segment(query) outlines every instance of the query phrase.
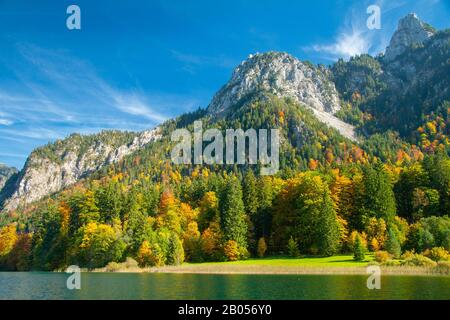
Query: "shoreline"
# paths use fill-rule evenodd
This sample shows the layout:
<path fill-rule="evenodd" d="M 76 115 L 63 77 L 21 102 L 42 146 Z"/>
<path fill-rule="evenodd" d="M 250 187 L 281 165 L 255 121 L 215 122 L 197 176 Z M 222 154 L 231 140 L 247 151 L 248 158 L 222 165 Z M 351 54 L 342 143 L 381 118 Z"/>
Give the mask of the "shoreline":
<path fill-rule="evenodd" d="M 151 273 L 174 274 L 195 274 L 218 275 L 368 275 L 367 267 L 310 267 L 264 266 L 223 266 L 217 267 L 198 264 L 198 265 L 165 266 L 161 267 L 137 268 L 122 268 L 112 271 L 105 268 L 100 268 L 92 270 L 83 270 L 83 272 L 102 273 Z M 440 272 L 431 267 L 380 266 L 381 270 L 381 275 L 400 276 L 439 276 L 446 277 L 450 276 L 448 273 Z"/>

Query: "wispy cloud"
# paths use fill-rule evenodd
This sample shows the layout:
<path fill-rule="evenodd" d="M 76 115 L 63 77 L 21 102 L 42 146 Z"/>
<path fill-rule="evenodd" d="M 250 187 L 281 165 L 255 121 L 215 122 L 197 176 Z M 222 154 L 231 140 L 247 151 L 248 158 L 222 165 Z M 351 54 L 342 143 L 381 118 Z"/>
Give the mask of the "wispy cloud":
<path fill-rule="evenodd" d="M 315 44 L 301 48 L 307 52 L 315 52 L 325 59 L 334 61 L 341 57 L 347 59 L 352 56 L 365 53 L 376 55 L 383 52 L 388 45 L 391 37 L 397 26 L 398 20 L 410 12 L 417 12 L 420 17 L 423 13 L 428 15 L 430 11 L 438 12 L 441 5 L 440 0 L 418 0 L 413 2 L 405 0 L 387 0 L 369 1 L 358 2 L 345 13 L 342 26 L 340 28 L 333 42 Z M 379 6 L 381 10 L 381 30 L 367 28 L 367 19 L 369 16 L 366 11 L 367 7 L 374 4 Z"/>
<path fill-rule="evenodd" d="M 0 117 L 0 125 L 9 126 L 13 124 L 14 123 L 10 120 L 6 119 L 1 119 Z"/>
<path fill-rule="evenodd" d="M 96 74 L 95 69 L 86 62 L 69 56 L 65 53 L 57 53 L 28 45 L 20 48 L 23 56 L 51 81 L 70 95 L 77 97 L 83 97 L 84 103 L 93 102 L 99 102 L 104 106 L 115 109 L 128 114 L 136 116 L 142 116 L 155 122 L 162 122 L 168 117 L 156 108 L 152 108 L 143 94 L 133 91 L 129 92 L 115 88 Z M 47 107 L 58 109 L 44 93 L 40 89 L 33 88 L 33 91 L 43 98 L 43 101 L 49 101 Z M 71 120 L 75 116 L 66 114 L 67 120 Z"/>
<path fill-rule="evenodd" d="M 111 93 L 115 103 L 115 107 L 122 111 L 132 115 L 142 116 L 154 121 L 161 122 L 167 119 L 166 117 L 154 111 L 139 97 L 133 94 L 131 95 L 123 95 L 115 93 Z"/>
<path fill-rule="evenodd" d="M 11 158 L 19 158 L 23 159 L 27 157 L 27 155 L 23 154 L 14 153 L 0 152 L 0 156 Z"/>
<path fill-rule="evenodd" d="M 0 79 L 0 151 L 13 151 L 24 156 L 37 146 L 62 138 L 74 132 L 86 134 L 98 132 L 104 129 L 113 129 L 137 131 L 149 129 L 182 111 L 191 110 L 200 103 L 195 98 L 161 92 L 145 92 L 133 85 L 127 86 L 127 81 L 121 81 L 121 87 L 99 75 L 94 67 L 84 60 L 71 56 L 69 52 L 45 49 L 29 44 L 16 44 L 17 56 L 13 61 L 0 60 L 1 66 L 9 69 L 12 75 L 5 79 Z M 5 154 L 1 157 L 11 157 Z"/>
<path fill-rule="evenodd" d="M 370 42 L 366 34 L 358 30 L 352 30 L 351 33 L 341 33 L 337 38 L 335 43 L 329 44 L 317 44 L 313 45 L 309 48 L 306 48 L 306 50 L 312 49 L 314 51 L 327 54 L 328 58 L 332 60 L 340 57 L 347 58 L 360 54 L 369 52 L 370 46 Z"/>

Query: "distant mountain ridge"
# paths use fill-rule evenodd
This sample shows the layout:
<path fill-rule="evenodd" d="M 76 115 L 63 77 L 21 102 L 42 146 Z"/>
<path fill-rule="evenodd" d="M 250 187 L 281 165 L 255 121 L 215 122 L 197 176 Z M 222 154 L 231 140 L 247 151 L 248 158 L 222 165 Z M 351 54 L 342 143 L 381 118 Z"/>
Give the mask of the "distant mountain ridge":
<path fill-rule="evenodd" d="M 18 172 L 18 170 L 17 169 L 13 167 L 9 167 L 1 163 L 0 164 L 0 190 L 1 190 L 9 178 Z"/>
<path fill-rule="evenodd" d="M 412 139 L 415 134 L 415 130 L 422 125 L 427 115 L 441 113 L 439 110 L 444 103 L 450 99 L 450 30 L 437 31 L 427 24 L 423 22 L 414 14 L 409 14 L 399 22 L 398 29 L 394 34 L 385 55 L 375 58 L 368 55 L 355 56 L 348 61 L 339 60 L 332 68 L 333 79 L 342 98 L 363 112 L 370 114 L 371 120 L 364 123 L 361 127 L 366 133 L 382 132 L 386 130 L 395 130 L 407 139 Z M 418 143 L 414 139 L 410 142 Z"/>
<path fill-rule="evenodd" d="M 58 191 L 84 178 L 104 166 L 118 161 L 127 155 L 143 147 L 147 144 L 160 138 L 158 128 L 138 133 L 114 131 L 104 131 L 95 135 L 83 136 L 75 133 L 68 138 L 37 149 L 31 153 L 24 167 L 13 181 L 8 181 L 8 185 L 0 192 L 0 202 L 6 210 L 11 210 L 21 205 L 25 205 L 40 199 L 45 196 Z"/>

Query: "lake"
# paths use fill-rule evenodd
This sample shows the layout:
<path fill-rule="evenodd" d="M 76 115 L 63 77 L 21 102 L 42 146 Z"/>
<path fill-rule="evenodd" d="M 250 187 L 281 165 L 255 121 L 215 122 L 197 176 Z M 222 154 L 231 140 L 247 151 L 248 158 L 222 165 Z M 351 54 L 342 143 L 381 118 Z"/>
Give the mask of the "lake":
<path fill-rule="evenodd" d="M 367 277 L 363 275 L 217 275 L 195 274 L 133 273 L 81 273 L 81 290 L 67 290 L 66 281 L 69 275 L 62 273 L 26 272 L 22 273 L 10 272 L 0 272 L 0 299 L 284 299 L 441 299 L 450 300 L 450 277 L 400 276 L 382 276 L 380 290 L 369 290 L 366 286 Z"/>

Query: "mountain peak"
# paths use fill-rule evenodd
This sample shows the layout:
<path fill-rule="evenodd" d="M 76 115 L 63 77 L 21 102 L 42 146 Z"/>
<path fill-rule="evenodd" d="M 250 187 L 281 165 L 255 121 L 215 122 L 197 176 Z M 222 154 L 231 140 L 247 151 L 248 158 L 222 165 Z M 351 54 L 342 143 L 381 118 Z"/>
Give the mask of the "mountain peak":
<path fill-rule="evenodd" d="M 0 192 L 6 182 L 13 174 L 17 173 L 17 169 L 13 167 L 10 167 L 2 163 L 0 163 Z"/>
<path fill-rule="evenodd" d="M 209 112 L 215 114 L 222 113 L 249 95 L 261 91 L 268 92 L 279 97 L 289 97 L 314 109 L 331 113 L 335 113 L 339 108 L 339 103 L 338 94 L 333 84 L 329 79 L 327 69 L 315 66 L 310 63 L 301 61 L 287 53 L 270 51 L 265 53 L 258 53 L 250 56 L 235 69 L 229 82 L 216 94 L 208 107 Z"/>
<path fill-rule="evenodd" d="M 386 61 L 390 61 L 394 60 L 397 56 L 401 55 L 405 50 L 413 45 L 421 44 L 433 35 L 435 32 L 433 28 L 419 19 L 419 17 L 414 13 L 410 13 L 399 21 L 397 30 L 395 32 L 392 37 L 389 45 L 386 49 L 385 57 Z"/>

